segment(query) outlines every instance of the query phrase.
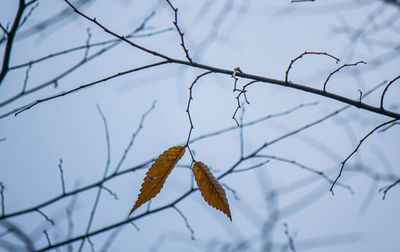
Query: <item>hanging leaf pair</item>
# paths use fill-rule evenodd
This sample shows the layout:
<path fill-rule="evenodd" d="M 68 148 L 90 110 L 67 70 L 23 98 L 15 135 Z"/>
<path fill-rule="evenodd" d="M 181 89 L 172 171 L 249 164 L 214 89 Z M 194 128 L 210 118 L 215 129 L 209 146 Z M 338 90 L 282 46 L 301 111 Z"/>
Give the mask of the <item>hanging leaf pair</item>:
<path fill-rule="evenodd" d="M 174 146 L 167 150 L 157 158 L 147 172 L 142 184 L 138 198 L 130 212 L 129 215 L 137 208 L 157 195 L 164 184 L 167 177 L 185 152 L 185 147 L 181 146 Z M 194 163 L 192 170 L 200 192 L 206 202 L 213 207 L 223 212 L 231 219 L 231 214 L 225 192 L 223 188 L 211 173 L 208 167 L 202 162 L 199 161 Z"/>

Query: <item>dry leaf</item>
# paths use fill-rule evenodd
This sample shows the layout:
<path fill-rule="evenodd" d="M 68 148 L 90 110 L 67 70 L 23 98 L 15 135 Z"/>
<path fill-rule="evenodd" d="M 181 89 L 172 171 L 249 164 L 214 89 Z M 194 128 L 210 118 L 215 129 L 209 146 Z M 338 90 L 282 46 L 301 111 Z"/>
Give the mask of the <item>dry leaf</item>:
<path fill-rule="evenodd" d="M 232 220 L 228 202 L 226 196 L 225 192 L 223 188 L 211 173 L 208 167 L 203 163 L 199 161 L 194 163 L 193 168 L 193 173 L 195 177 L 196 182 L 202 195 L 204 199 L 208 204 L 224 213 Z"/>
<path fill-rule="evenodd" d="M 130 215 L 135 209 L 139 207 L 144 203 L 156 196 L 160 191 L 167 177 L 180 159 L 183 155 L 185 151 L 185 147 L 179 146 L 175 146 L 170 148 L 158 157 L 152 165 L 147 172 L 143 182 L 136 202 L 129 214 Z"/>

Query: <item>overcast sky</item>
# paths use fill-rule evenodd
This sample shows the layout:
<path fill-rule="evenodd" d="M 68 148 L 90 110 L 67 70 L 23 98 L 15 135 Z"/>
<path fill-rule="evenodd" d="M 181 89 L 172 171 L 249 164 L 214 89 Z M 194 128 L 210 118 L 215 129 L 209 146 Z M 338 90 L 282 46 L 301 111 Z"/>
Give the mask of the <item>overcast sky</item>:
<path fill-rule="evenodd" d="M 256 169 L 228 175 L 219 181 L 224 184 L 232 215 L 232 223 L 226 216 L 208 205 L 197 190 L 176 205 L 185 218 L 172 208 L 146 216 L 130 224 L 122 225 L 109 251 L 235 251 L 241 251 L 264 251 L 272 240 L 271 251 L 290 251 L 284 226 L 286 222 L 297 251 L 394 251 L 398 248 L 399 204 L 400 187 L 393 187 L 383 201 L 380 189 L 394 182 L 399 176 L 399 149 L 400 131 L 396 126 L 368 138 L 347 164 L 333 195 L 329 191 L 331 183 L 303 167 L 324 172 L 329 179 L 334 179 L 339 171 L 341 162 L 354 150 L 360 140 L 375 127 L 391 119 L 352 107 L 299 133 L 276 142 L 261 152 L 266 157 L 243 162 L 237 169 L 244 169 L 268 161 Z M 167 64 L 113 79 L 69 95 L 39 104 L 17 116 L 10 115 L 0 119 L 0 181 L 5 185 L 4 196 L 5 214 L 11 213 L 40 204 L 63 193 L 59 165 L 63 169 L 66 192 L 94 183 L 102 178 L 108 161 L 106 133 L 99 107 L 107 121 L 110 146 L 110 172 L 115 170 L 142 118 L 156 101 L 119 170 L 125 170 L 155 158 L 169 147 L 185 143 L 190 127 L 186 111 L 190 84 L 205 70 L 171 64 Z M 354 99 L 385 81 L 389 81 L 399 75 L 400 8 L 380 1 L 344 1 L 332 0 L 297 3 L 286 1 L 172 1 L 178 9 L 178 23 L 184 34 L 185 42 L 193 61 L 230 70 L 240 66 L 242 72 L 283 80 L 290 61 L 305 51 L 326 52 L 341 59 L 339 65 L 329 56 L 307 55 L 294 64 L 289 74 L 290 81 L 320 89 L 329 74 L 343 64 L 364 61 L 368 63 L 346 68 L 331 77 L 326 90 Z M 32 102 L 126 70 L 162 60 L 123 43 L 119 44 L 63 77 L 58 76 L 81 61 L 85 56 L 90 57 L 109 45 L 79 50 L 35 64 L 10 71 L 0 87 L 0 103 L 20 93 L 26 80 L 27 90 L 57 78 L 57 83 L 0 107 L 1 115 Z M 246 123 L 267 116 L 295 109 L 291 112 L 258 123 L 243 129 L 243 154 L 248 155 L 264 144 L 322 118 L 347 105 L 324 97 L 265 83 L 256 83 L 247 88 L 246 97 L 249 102 L 236 115 Z M 75 13 L 64 17 L 60 14 L 68 5 L 62 0 L 41 0 L 27 21 L 18 31 L 9 66 L 16 66 L 47 55 L 86 44 L 115 38 Z M 178 34 L 173 25 L 174 13 L 164 1 L 93 1 L 79 9 L 119 35 L 127 35 L 139 27 L 149 17 L 143 29 L 136 34 L 146 36 L 131 38 L 135 43 L 174 58 L 185 59 Z M 232 117 L 237 106 L 237 92 L 232 92 L 235 80 L 228 75 L 212 73 L 200 79 L 194 87 L 191 114 L 194 126 L 191 139 L 236 125 Z M 118 196 L 118 201 L 104 189 L 90 231 L 125 220 L 137 197 L 147 168 L 108 181 L 105 186 Z M 56 222 L 54 226 L 36 211 L 6 219 L 19 227 L 33 240 L 37 250 L 48 245 L 43 229 L 47 231 L 53 244 L 68 237 L 68 220 L 66 211 L 74 197 L 68 197 L 39 210 Z M 241 147 L 240 132 L 237 128 L 229 132 L 194 142 L 191 146 L 196 158 L 209 166 L 216 177 L 240 160 Z M 150 210 L 168 204 L 190 189 L 192 181 L 191 171 L 186 167 L 176 167 L 169 176 L 162 190 L 151 203 Z M 79 194 L 72 212 L 73 237 L 84 233 L 97 192 L 96 188 Z M 17 8 L 16 1 L 1 2 L 0 21 L 4 27 L 11 26 Z M 397 81 L 389 90 L 385 99 L 385 108 L 399 112 L 400 89 Z M 110 232 L 90 237 L 96 251 L 100 251 Z M 377 107 L 383 86 L 362 100 Z M 3 234 L 5 228 L 1 225 L 0 240 L 22 244 L 13 234 Z M 35 25 L 49 19 L 43 31 L 36 32 Z M 187 152 L 179 164 L 189 166 L 191 157 Z M 132 216 L 140 215 L 148 209 L 147 203 L 134 212 Z M 250 81 L 239 77 L 238 83 L 240 87 Z M 82 251 L 91 251 L 91 246 L 86 242 Z M 80 242 L 75 242 L 74 251 L 78 249 Z M 4 54 L 4 42 L 0 47 Z"/>

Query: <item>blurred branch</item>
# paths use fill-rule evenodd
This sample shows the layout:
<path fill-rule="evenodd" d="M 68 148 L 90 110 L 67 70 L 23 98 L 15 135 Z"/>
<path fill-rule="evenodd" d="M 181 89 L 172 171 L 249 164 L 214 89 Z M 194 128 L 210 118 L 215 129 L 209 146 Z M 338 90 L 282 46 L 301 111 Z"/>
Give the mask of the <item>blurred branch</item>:
<path fill-rule="evenodd" d="M 23 31 L 18 35 L 17 39 L 24 39 L 30 36 L 35 35 L 53 26 L 58 25 L 62 22 L 67 23 L 66 20 L 71 17 L 73 13 L 70 9 L 67 7 L 50 17 L 43 21 L 39 22 L 39 23 L 34 25 L 28 29 Z M 74 3 L 81 8 L 85 8 L 89 6 L 91 4 L 95 2 L 95 0 L 78 0 Z M 33 0 L 26 4 L 29 5 L 37 1 L 38 0 Z"/>
<path fill-rule="evenodd" d="M 101 46 L 105 45 L 106 46 L 91 55 L 84 58 L 78 62 L 55 77 L 41 84 L 36 85 L 32 88 L 27 90 L 23 90 L 15 95 L 1 102 L 0 103 L 0 108 L 15 101 L 27 95 L 34 93 L 47 87 L 53 85 L 57 87 L 59 81 L 75 71 L 87 63 L 102 55 L 108 51 L 112 49 L 121 43 L 121 39 L 115 39 L 92 44 L 80 46 L 49 55 L 29 62 L 18 65 L 12 67 L 12 69 L 16 69 L 22 67 L 32 65 L 39 62 L 58 56 L 72 52 L 78 50 L 87 50 L 88 46 L 90 48 L 93 46 Z M 144 29 L 147 23 L 154 15 L 156 11 L 152 11 L 150 15 L 144 18 L 143 22 L 130 33 L 125 37 L 140 37 L 135 35 Z M 0 119 L 15 113 L 19 111 L 28 105 L 24 106 L 0 115 Z M 143 36 L 152 36 L 156 34 L 162 33 L 162 31 L 151 33 L 140 35 Z M 169 28 L 164 31 L 170 30 Z"/>
<path fill-rule="evenodd" d="M 55 224 L 54 220 L 53 220 L 50 218 L 43 212 L 38 208 L 36 210 L 40 215 L 44 217 L 46 221 L 47 221 L 52 225 L 54 226 Z"/>
<path fill-rule="evenodd" d="M 64 50 L 49 54 L 49 55 L 41 57 L 31 61 L 17 65 L 11 66 L 10 65 L 9 70 L 12 70 L 17 69 L 42 62 L 55 57 L 68 54 L 76 51 L 85 50 L 88 48 L 92 48 L 116 43 L 121 41 L 118 39 L 111 39 L 113 40 L 108 40 L 100 42 L 92 43 L 75 47 Z M 135 35 L 135 33 L 127 35 L 126 38 L 136 38 L 147 37 L 156 35 L 164 33 L 172 30 L 172 28 L 166 28 L 168 29 L 163 29 L 158 31 L 145 33 L 139 35 Z"/>
<path fill-rule="evenodd" d="M 184 221 L 186 226 L 189 230 L 191 234 L 191 239 L 194 240 L 195 240 L 194 234 L 194 230 L 193 229 L 190 225 L 188 220 L 184 214 L 174 205 L 175 206 L 172 206 L 173 209 L 177 211 L 180 216 L 181 216 Z"/>
<path fill-rule="evenodd" d="M 34 247 L 34 243 L 26 233 L 16 225 L 8 221 L 4 220 L 0 222 L 0 225 L 3 225 L 7 230 L 15 235 L 20 241 L 24 243 L 25 246 L 28 251 L 36 251 Z"/>
<path fill-rule="evenodd" d="M 60 173 L 60 177 L 62 189 L 62 193 L 65 194 L 66 192 L 65 187 L 64 174 L 62 166 L 63 162 L 63 161 L 60 157 L 59 161 L 59 165 L 58 166 Z"/>
<path fill-rule="evenodd" d="M 103 233 L 142 218 L 149 215 L 171 208 L 173 208 L 176 204 L 189 196 L 194 192 L 198 190 L 197 188 L 190 188 L 189 190 L 181 195 L 171 202 L 160 207 L 152 209 L 148 208 L 144 213 L 140 214 L 119 222 L 114 223 L 92 231 L 55 243 L 51 246 L 43 247 L 37 251 L 44 251 L 66 245 L 76 241 L 79 241 L 98 234 Z M 226 176 L 234 173 L 235 168 L 239 166 L 243 162 L 250 159 L 255 158 L 258 153 L 266 147 L 276 143 L 288 137 L 298 133 L 318 124 L 345 110 L 351 106 L 349 104 L 341 109 L 327 115 L 315 121 L 283 135 L 271 141 L 267 142 L 263 144 L 252 153 L 246 156 L 241 158 L 229 168 L 224 172 L 217 177 L 218 181 L 219 180 Z M 364 94 L 364 96 L 369 94 L 377 88 L 383 85 L 382 83 L 370 91 L 369 91 Z M 94 185 L 96 186 L 105 182 L 101 182 Z M 109 180 L 109 177 L 105 178 Z M 111 177 L 115 175 L 109 176 Z"/>
<path fill-rule="evenodd" d="M 1 215 L 0 220 L 9 218 L 29 213 L 54 203 L 60 200 L 71 196 L 75 196 L 83 192 L 100 186 L 106 182 L 130 172 L 134 172 L 138 170 L 146 168 L 150 164 L 156 159 L 154 158 L 140 164 L 125 170 L 119 171 L 108 176 L 101 180 L 63 194 L 57 196 L 32 207 L 25 208 L 25 209 Z M 348 105 L 314 122 L 297 129 L 265 144 L 260 149 L 245 157 L 243 157 L 229 170 L 218 177 L 220 179 L 233 171 L 240 163 L 246 159 L 249 159 L 253 156 L 257 156 L 260 151 L 267 146 L 271 145 L 290 136 L 298 133 L 325 120 L 326 120 L 339 113 L 351 107 Z M 269 115 L 244 124 L 243 127 L 248 127 L 269 119 L 286 115 L 296 111 L 296 110 L 310 106 L 316 105 L 318 103 L 312 103 L 308 104 L 301 104 L 285 111 Z M 189 143 L 193 143 L 199 141 L 224 133 L 239 129 L 238 127 L 228 127 L 228 128 L 220 130 L 207 134 L 203 135 L 191 140 Z M 364 93 L 363 97 L 367 96 L 385 84 L 385 81 L 367 92 Z"/>
<path fill-rule="evenodd" d="M 31 104 L 27 106 L 24 107 L 14 114 L 16 116 L 20 113 L 30 109 L 36 105 L 40 104 L 40 103 L 60 97 L 64 96 L 68 94 L 73 93 L 79 90 L 84 89 L 86 88 L 105 81 L 118 77 L 134 72 L 150 68 L 168 63 L 168 61 L 162 61 L 152 64 L 146 65 L 141 67 L 135 68 L 109 76 L 99 80 L 86 84 L 80 86 L 71 90 L 64 92 L 58 94 L 53 96 L 42 99 L 37 100 Z"/>
<path fill-rule="evenodd" d="M 282 224 L 284 225 L 284 230 L 285 228 L 284 232 L 287 237 L 290 250 L 292 251 L 290 252 L 296 252 L 296 249 L 295 248 L 293 239 L 290 233 L 289 232 L 288 224 L 286 223 Z"/>
<path fill-rule="evenodd" d="M 1 205 L 1 216 L 4 216 L 5 214 L 5 202 L 4 204 L 5 200 L 4 193 L 5 187 L 3 183 L 3 182 L 0 181 L 0 189 Z"/>
<path fill-rule="evenodd" d="M 115 169 L 114 174 L 117 174 L 126 158 L 128 153 L 132 147 L 136 138 L 137 135 L 139 134 L 143 127 L 144 123 L 144 121 L 149 114 L 153 111 L 157 102 L 158 101 L 153 101 L 153 103 L 149 110 L 145 112 L 142 116 L 138 127 L 134 133 L 132 135 L 130 141 L 125 149 L 123 154 L 117 165 Z"/>
<path fill-rule="evenodd" d="M 400 178 L 391 184 L 379 190 L 382 191 L 383 191 L 383 199 L 387 198 L 386 197 L 387 192 L 391 189 L 398 184 L 400 184 Z"/>

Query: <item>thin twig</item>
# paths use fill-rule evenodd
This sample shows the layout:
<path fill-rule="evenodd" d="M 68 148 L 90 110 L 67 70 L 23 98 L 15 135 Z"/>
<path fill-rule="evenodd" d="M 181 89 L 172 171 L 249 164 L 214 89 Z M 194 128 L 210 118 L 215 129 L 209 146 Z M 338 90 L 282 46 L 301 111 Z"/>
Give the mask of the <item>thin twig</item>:
<path fill-rule="evenodd" d="M 382 127 L 386 125 L 394 122 L 398 120 L 399 119 L 394 119 L 389 121 L 388 121 L 377 126 L 361 139 L 359 143 L 350 155 L 343 161 L 342 160 L 341 167 L 339 173 L 332 184 L 330 190 L 331 193 L 334 194 L 333 189 L 333 188 L 340 177 L 343 171 L 345 165 L 348 160 L 356 153 L 363 142 L 372 134 L 377 130 Z"/>
<path fill-rule="evenodd" d="M 23 85 L 23 89 L 21 91 L 22 94 L 25 93 L 25 92 L 27 85 L 29 77 L 29 74 L 32 67 L 32 65 L 28 65 L 28 67 L 25 74 L 25 77 Z"/>
<path fill-rule="evenodd" d="M 146 118 L 154 109 L 157 102 L 158 101 L 153 101 L 152 105 L 142 116 L 138 127 L 134 133 L 132 135 L 130 141 L 125 149 L 123 154 L 117 165 L 115 169 L 114 174 L 117 174 L 119 171 L 121 167 L 127 156 L 127 155 L 131 149 L 137 136 L 143 128 L 144 122 Z"/>
<path fill-rule="evenodd" d="M 133 221 L 129 222 L 132 224 L 137 231 L 140 231 L 140 229 Z"/>
<path fill-rule="evenodd" d="M 105 45 L 111 43 L 111 44 L 105 47 L 94 53 L 85 59 L 81 60 L 77 63 L 68 69 L 64 71 L 57 76 L 50 80 L 38 85 L 36 85 L 30 89 L 25 91 L 23 94 L 19 93 L 0 103 L 0 107 L 1 107 L 17 100 L 27 95 L 31 94 L 47 87 L 54 84 L 56 88 L 59 80 L 67 76 L 85 64 L 105 53 L 118 45 L 122 42 L 118 37 L 117 39 L 96 43 L 92 45 L 100 45 L 104 44 Z M 139 37 L 134 35 L 144 29 L 146 24 L 150 18 L 154 16 L 154 10 L 149 16 L 145 18 L 143 22 L 132 32 L 125 37 Z M 19 111 L 30 104 L 22 107 L 18 109 L 14 109 L 11 111 L 0 116 L 0 118 L 13 114 Z M 35 61 L 30 61 L 30 62 L 19 65 L 17 67 L 27 66 L 27 65 L 35 63 Z M 61 51 L 60 54 L 53 54 L 48 56 L 47 58 L 50 58 L 50 56 L 57 56 L 63 54 Z M 86 49 L 86 46 L 81 46 L 76 49 Z M 142 36 L 151 36 L 151 34 L 145 34 Z M 157 35 L 157 32 L 153 33 Z"/>
<path fill-rule="evenodd" d="M 43 212 L 39 209 L 36 209 L 37 212 L 44 217 L 46 221 L 47 221 L 52 225 L 54 226 L 55 224 L 54 220 L 53 220 L 50 218 Z"/>
<path fill-rule="evenodd" d="M 302 2 L 313 2 L 316 0 L 291 0 L 291 3 Z"/>
<path fill-rule="evenodd" d="M 110 156 L 111 150 L 109 134 L 108 126 L 106 118 L 104 114 L 103 114 L 99 105 L 97 105 L 97 108 L 100 115 L 103 121 L 104 126 L 105 130 L 106 139 L 107 151 L 107 159 L 106 164 L 103 175 L 103 181 L 107 176 L 107 174 L 110 164 L 111 157 Z M 86 233 L 88 233 L 90 229 L 99 203 L 102 190 L 104 182 L 100 182 L 98 185 L 98 188 L 96 196 L 90 215 L 88 223 L 86 229 Z M 86 239 L 82 239 L 79 247 L 78 252 L 82 250 Z M 90 243 L 89 239 L 88 240 Z M 93 245 L 92 248 L 93 250 Z"/>
<path fill-rule="evenodd" d="M 29 11 L 22 19 L 19 25 L 19 28 L 21 28 L 26 22 L 32 14 L 35 9 L 39 6 L 39 5 L 38 1 L 36 4 L 32 6 L 32 7 Z M 36 0 L 30 3 L 26 4 L 26 7 L 36 1 Z"/>
<path fill-rule="evenodd" d="M 391 184 L 385 187 L 380 189 L 379 191 L 383 191 L 383 201 L 386 197 L 386 195 L 388 191 L 398 184 L 400 184 L 400 178 Z"/>
<path fill-rule="evenodd" d="M 108 172 L 111 160 L 111 148 L 109 132 L 107 120 L 100 107 L 97 103 L 96 106 L 96 107 L 102 119 L 104 127 L 105 132 L 106 144 L 107 154 L 106 165 L 104 170 L 103 177 L 104 178 L 106 177 Z"/>
<path fill-rule="evenodd" d="M 49 236 L 47 230 L 43 230 L 43 234 L 44 233 L 47 240 L 49 246 L 52 246 Z"/>
<path fill-rule="evenodd" d="M 224 183 L 220 183 L 222 186 L 233 194 L 234 199 L 239 200 L 240 200 L 240 199 L 236 190 Z"/>
<path fill-rule="evenodd" d="M 236 118 L 236 115 L 239 109 L 243 107 L 241 106 L 240 101 L 240 97 L 243 93 L 243 95 L 245 99 L 246 104 L 250 104 L 250 103 L 247 98 L 246 93 L 247 92 L 246 88 L 251 85 L 260 81 L 254 80 L 249 82 L 242 87 L 242 89 L 236 89 L 236 86 L 234 90 L 235 91 L 239 91 L 239 93 L 236 98 L 237 102 L 237 106 L 235 110 L 233 115 L 232 116 L 232 120 L 233 118 L 236 123 L 238 127 L 239 125 L 239 123 Z"/>
<path fill-rule="evenodd" d="M 86 60 L 88 56 L 90 48 L 90 42 L 92 35 L 90 31 L 90 28 L 87 28 L 87 36 L 88 36 L 86 41 L 84 55 L 83 59 Z"/>
<path fill-rule="evenodd" d="M 4 195 L 5 187 L 3 183 L 3 182 L 0 181 L 0 189 L 1 205 L 1 215 L 2 217 L 5 216 L 5 199 Z"/>
<path fill-rule="evenodd" d="M 272 155 L 269 155 L 259 154 L 255 156 L 258 157 L 266 158 L 282 162 L 291 164 L 305 170 L 313 173 L 319 176 L 324 179 L 330 184 L 334 183 L 333 182 L 324 172 L 320 171 L 302 164 L 294 160 L 292 160 L 285 158 L 280 157 Z M 339 185 L 345 188 L 352 194 L 354 194 L 354 193 L 351 187 L 347 185 L 341 184 Z"/>
<path fill-rule="evenodd" d="M 64 176 L 63 168 L 62 167 L 63 161 L 60 157 L 59 162 L 59 163 L 58 167 L 60 172 L 60 176 L 62 188 L 62 192 L 64 196 L 66 193 L 65 185 Z"/>
<path fill-rule="evenodd" d="M 400 75 L 396 77 L 387 84 L 389 85 L 387 85 L 382 93 L 380 101 L 380 108 L 383 109 L 384 109 L 383 105 L 385 93 L 386 93 L 390 85 L 396 81 L 396 80 L 400 79 Z"/>
<path fill-rule="evenodd" d="M 69 239 L 71 238 L 74 230 L 74 224 L 73 220 L 72 215 L 75 205 L 77 201 L 77 195 L 74 197 L 72 197 L 71 201 L 67 208 L 66 207 L 66 212 L 68 223 L 67 235 L 66 238 Z M 68 248 L 67 246 L 68 252 L 73 252 L 73 249 L 72 244 L 68 244 Z"/>
<path fill-rule="evenodd" d="M 244 137 L 244 130 L 243 125 L 245 110 L 244 106 L 243 105 L 242 112 L 240 118 L 239 134 L 240 150 L 240 158 L 243 158 L 244 154 L 244 146 L 245 142 Z"/>
<path fill-rule="evenodd" d="M 70 0 L 64 0 L 74 11 L 75 12 L 86 19 L 90 21 L 101 28 L 107 33 L 108 33 L 113 36 L 118 38 L 123 41 L 143 51 L 153 55 L 157 56 L 166 60 L 169 60 L 169 57 L 155 51 L 150 50 L 133 42 L 129 40 L 124 36 L 119 35 L 110 30 L 97 21 L 96 18 L 91 18 L 81 12 L 73 5 L 68 1 Z"/>
<path fill-rule="evenodd" d="M 338 72 L 343 68 L 351 66 L 355 66 L 361 63 L 366 64 L 367 64 L 366 62 L 362 61 L 358 61 L 358 62 L 350 64 L 345 64 L 338 68 L 334 71 L 329 74 L 323 85 L 323 91 L 326 92 L 326 86 L 328 82 L 331 77 L 332 76 L 336 73 Z M 360 100 L 361 103 L 361 98 Z M 359 96 L 361 97 L 361 95 Z"/>
<path fill-rule="evenodd" d="M 211 71 L 207 71 L 197 76 L 193 82 L 191 84 L 189 88 L 189 97 L 187 105 L 186 112 L 188 116 L 189 124 L 190 122 L 190 127 L 185 147 L 187 147 L 191 156 L 193 163 L 195 159 L 192 152 L 189 146 L 190 139 L 192 131 L 194 128 L 194 126 L 191 118 L 190 109 L 191 102 L 193 99 L 193 95 L 192 95 L 194 84 L 202 77 L 211 73 L 213 72 Z"/>
<path fill-rule="evenodd" d="M 306 55 L 312 55 L 310 54 L 317 55 L 324 55 L 332 58 L 336 60 L 336 64 L 341 60 L 332 55 L 325 52 L 309 52 L 305 51 L 305 52 L 301 54 L 292 60 L 291 61 L 285 73 L 285 83 L 289 83 L 288 78 L 289 72 L 292 67 L 292 66 L 295 62 L 301 58 Z"/>
<path fill-rule="evenodd" d="M 91 251 L 94 252 L 96 252 L 95 249 L 94 245 L 90 238 L 91 237 L 87 237 L 88 243 L 89 243 L 91 247 Z"/>
<path fill-rule="evenodd" d="M 178 8 L 174 8 L 174 7 L 170 1 L 168 0 L 166 0 L 169 5 L 174 12 L 174 19 L 173 23 L 180 37 L 181 41 L 181 46 L 184 51 L 186 57 L 190 63 L 194 63 L 189 55 L 189 51 L 186 47 L 184 41 L 184 34 L 180 29 L 178 25 Z"/>
<path fill-rule="evenodd" d="M 245 172 L 251 170 L 256 169 L 263 166 L 264 165 L 270 162 L 270 160 L 267 160 L 259 163 L 246 168 L 235 170 L 234 170 L 230 173 L 236 173 Z M 243 159 L 245 159 L 244 157 Z"/>
<path fill-rule="evenodd" d="M 110 247 L 112 243 L 120 232 L 122 231 L 121 227 L 120 229 L 117 229 L 112 232 L 111 233 L 107 239 L 104 243 L 101 249 L 100 248 L 100 252 L 105 252 L 110 251 Z"/>
<path fill-rule="evenodd" d="M 175 209 L 182 218 L 184 221 L 186 226 L 189 230 L 191 234 L 191 239 L 194 240 L 195 240 L 194 234 L 194 230 L 193 229 L 190 225 L 188 220 L 185 215 L 181 212 L 181 210 L 174 205 L 173 204 L 172 208 Z"/>
<path fill-rule="evenodd" d="M 118 195 L 110 189 L 106 187 L 103 185 L 101 185 L 102 190 L 103 189 L 112 196 L 115 200 L 119 200 Z"/>

